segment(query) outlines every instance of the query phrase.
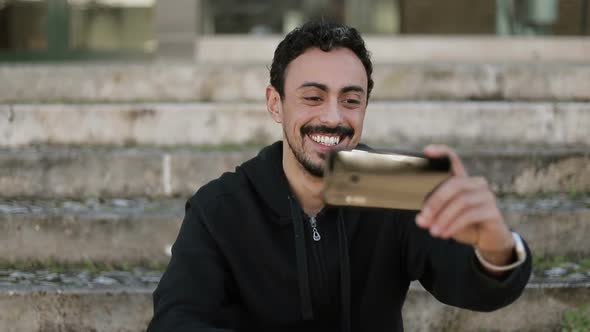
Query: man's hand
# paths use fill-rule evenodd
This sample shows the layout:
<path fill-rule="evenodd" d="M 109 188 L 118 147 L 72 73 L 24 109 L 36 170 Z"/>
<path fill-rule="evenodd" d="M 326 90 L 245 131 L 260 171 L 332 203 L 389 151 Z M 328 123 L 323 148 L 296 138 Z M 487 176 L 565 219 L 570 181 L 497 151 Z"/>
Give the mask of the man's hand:
<path fill-rule="evenodd" d="M 452 176 L 435 190 L 425 202 L 421 211 L 415 219 L 418 226 L 429 230 L 432 236 L 445 239 L 451 238 L 459 242 L 474 246 L 478 250 L 485 260 L 495 265 L 505 265 L 510 263 L 513 257 L 514 241 L 508 228 L 504 222 L 502 215 L 496 205 L 495 195 L 490 189 L 486 180 L 480 177 L 469 177 L 458 155 L 445 145 L 429 145 L 424 150 L 425 155 L 429 157 L 437 157 L 448 156 L 451 163 Z"/>

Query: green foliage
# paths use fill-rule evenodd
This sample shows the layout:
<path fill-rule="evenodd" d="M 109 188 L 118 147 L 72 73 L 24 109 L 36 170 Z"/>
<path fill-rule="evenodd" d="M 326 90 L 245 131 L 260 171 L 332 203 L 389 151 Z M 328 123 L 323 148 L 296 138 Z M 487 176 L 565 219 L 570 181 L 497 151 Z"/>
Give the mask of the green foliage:
<path fill-rule="evenodd" d="M 585 270 L 590 269 L 590 257 L 586 257 L 582 259 L 581 259 L 579 263 L 581 269 Z"/>
<path fill-rule="evenodd" d="M 545 256 L 533 255 L 533 266 L 535 270 L 541 271 L 560 266 L 564 263 L 570 262 L 578 265 L 580 270 L 585 271 L 590 269 L 590 256 L 575 255 L 565 256 L 561 255 L 553 256 Z"/>
<path fill-rule="evenodd" d="M 545 270 L 551 268 L 556 267 L 563 263 L 567 262 L 569 260 L 564 256 L 557 256 L 547 257 L 533 256 L 533 267 L 537 270 Z"/>
<path fill-rule="evenodd" d="M 585 304 L 575 309 L 569 309 L 564 312 L 561 322 L 561 332 L 586 332 L 590 331 L 590 314 L 589 305 Z"/>

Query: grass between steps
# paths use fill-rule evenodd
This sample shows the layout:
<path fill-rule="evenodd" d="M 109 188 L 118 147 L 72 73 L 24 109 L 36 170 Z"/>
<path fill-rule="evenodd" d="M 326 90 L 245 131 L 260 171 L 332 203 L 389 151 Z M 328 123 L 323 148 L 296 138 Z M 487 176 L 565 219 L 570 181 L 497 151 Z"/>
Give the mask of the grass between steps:
<path fill-rule="evenodd" d="M 546 270 L 564 265 L 564 264 L 573 263 L 577 265 L 579 269 L 583 271 L 590 270 L 590 256 L 550 256 L 546 257 L 540 256 L 533 256 L 533 266 L 535 270 Z"/>
<path fill-rule="evenodd" d="M 590 331 L 590 304 L 585 304 L 577 308 L 564 311 L 560 325 L 562 332 L 579 332 Z"/>

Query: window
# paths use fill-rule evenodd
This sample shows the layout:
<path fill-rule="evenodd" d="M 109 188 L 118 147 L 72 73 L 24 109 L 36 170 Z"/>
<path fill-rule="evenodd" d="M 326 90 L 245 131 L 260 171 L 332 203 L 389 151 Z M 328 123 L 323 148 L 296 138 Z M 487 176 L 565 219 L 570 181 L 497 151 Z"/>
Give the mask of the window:
<path fill-rule="evenodd" d="M 155 0 L 0 0 L 0 60 L 18 60 L 103 59 L 149 57 L 155 50 L 153 14 Z"/>

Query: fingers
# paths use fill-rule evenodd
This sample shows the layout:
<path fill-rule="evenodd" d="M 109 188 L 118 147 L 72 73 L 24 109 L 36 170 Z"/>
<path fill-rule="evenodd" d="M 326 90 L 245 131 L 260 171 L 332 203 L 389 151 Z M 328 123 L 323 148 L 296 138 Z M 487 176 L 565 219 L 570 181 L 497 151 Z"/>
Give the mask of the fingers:
<path fill-rule="evenodd" d="M 452 238 L 460 242 L 472 245 L 476 245 L 480 239 L 480 230 L 489 228 L 488 221 L 492 223 L 503 220 L 501 214 L 496 206 L 495 197 L 489 188 L 486 180 L 482 178 L 463 178 L 455 177 L 446 182 L 429 198 L 421 212 L 416 219 L 418 226 L 428 229 L 432 236 L 445 239 Z"/>
<path fill-rule="evenodd" d="M 489 187 L 487 180 L 481 177 L 469 177 L 461 160 L 453 150 L 443 145 L 429 145 L 424 150 L 425 155 L 432 158 L 446 156 L 450 159 L 453 176 L 439 186 L 426 200 L 421 211 L 416 217 L 416 222 L 418 226 L 429 230 L 432 236 L 446 239 L 451 238 L 457 241 L 485 249 L 494 250 L 498 249 L 510 235 L 509 231 L 504 223 L 502 215 L 496 205 L 495 196 Z"/>
<path fill-rule="evenodd" d="M 491 197 L 491 195 L 487 192 L 474 190 L 461 193 L 453 202 L 448 204 L 438 215 L 436 218 L 436 222 L 431 228 L 431 233 L 435 236 L 439 236 L 443 238 L 453 237 L 456 224 L 462 217 L 470 213 L 470 211 L 481 211 L 483 206 L 484 208 Z"/>
<path fill-rule="evenodd" d="M 453 175 L 460 176 L 468 176 L 467 172 L 464 166 L 457 153 L 453 150 L 445 145 L 440 145 L 432 144 L 425 147 L 423 151 L 426 156 L 429 157 L 434 158 L 448 156 L 451 163 L 451 170 Z"/>
<path fill-rule="evenodd" d="M 484 205 L 481 205 L 475 208 L 466 210 L 457 216 L 445 231 L 444 238 L 448 238 L 455 237 L 469 227 L 473 225 L 479 224 L 483 221 L 492 220 L 497 217 L 497 210 Z M 463 241 L 469 241 L 469 244 L 476 245 L 478 241 L 477 237 L 472 239 L 463 239 Z"/>
<path fill-rule="evenodd" d="M 470 192 L 478 190 L 483 191 L 489 191 L 486 180 L 482 178 L 453 177 L 442 184 L 437 190 L 432 193 L 423 206 L 422 210 L 417 217 L 418 224 L 423 227 L 430 227 L 435 221 L 438 223 L 439 213 L 453 200 L 458 200 L 459 207 L 451 207 L 451 211 L 445 213 L 445 218 L 449 218 L 448 214 L 455 215 L 461 210 L 467 207 L 477 204 L 482 197 L 471 197 Z"/>

